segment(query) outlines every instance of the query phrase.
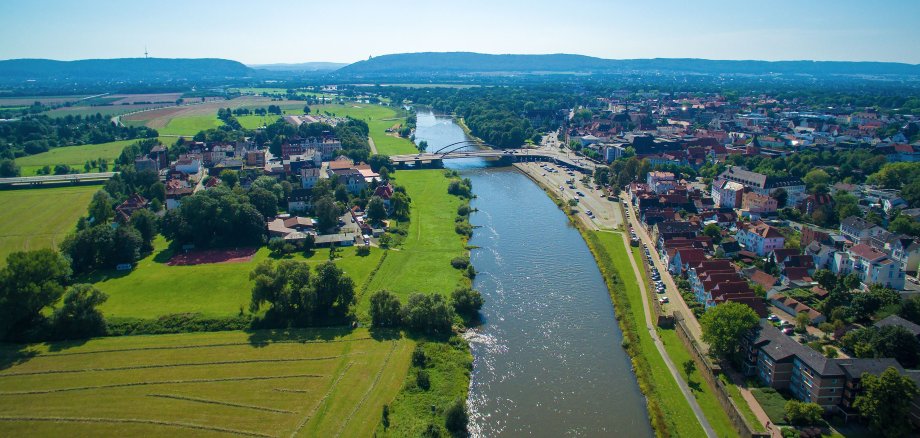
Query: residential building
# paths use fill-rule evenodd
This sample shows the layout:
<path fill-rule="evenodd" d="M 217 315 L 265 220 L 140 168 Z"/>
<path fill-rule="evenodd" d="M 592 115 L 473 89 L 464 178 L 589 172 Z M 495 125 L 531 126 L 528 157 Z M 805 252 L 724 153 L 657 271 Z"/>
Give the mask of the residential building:
<path fill-rule="evenodd" d="M 840 232 L 847 238 L 854 243 L 860 243 L 878 235 L 885 231 L 883 228 L 871 222 L 865 220 L 856 216 L 851 216 L 841 221 L 840 228 Z"/>
<path fill-rule="evenodd" d="M 775 249 L 779 249 L 784 248 L 785 238 L 776 228 L 759 221 L 754 223 L 743 223 L 735 236 L 736 240 L 746 249 L 753 252 L 759 256 L 763 257 Z"/>
<path fill-rule="evenodd" d="M 300 171 L 302 188 L 309 189 L 313 188 L 319 180 L 325 177 L 325 175 L 320 168 L 302 168 Z"/>
<path fill-rule="evenodd" d="M 722 181 L 713 181 L 712 186 L 711 195 L 715 206 L 719 208 L 735 208 L 741 205 L 744 188 L 742 184 L 732 181 L 724 180 Z"/>
<path fill-rule="evenodd" d="M 749 171 L 737 166 L 732 166 L 720 174 L 713 183 L 714 186 L 724 181 L 731 181 L 736 182 L 753 191 L 763 195 L 770 195 L 775 193 L 781 189 L 787 193 L 788 197 L 787 204 L 794 205 L 800 201 L 806 194 L 806 188 L 804 183 L 800 179 L 793 177 L 775 177 Z"/>
<path fill-rule="evenodd" d="M 900 268 L 900 264 L 884 253 L 866 244 L 857 244 L 844 251 L 836 252 L 831 263 L 831 271 L 836 274 L 843 275 L 854 273 L 859 277 L 862 287 L 866 288 L 872 284 L 878 284 L 895 289 L 904 289 L 905 273 Z"/>
<path fill-rule="evenodd" d="M 665 193 L 673 189 L 677 186 L 677 182 L 675 176 L 672 172 L 656 171 L 650 171 L 647 176 L 647 184 L 651 190 L 658 194 Z"/>
<path fill-rule="evenodd" d="M 741 210 L 750 216 L 755 217 L 759 217 L 763 215 L 768 215 L 776 213 L 778 204 L 777 200 L 769 196 L 760 194 L 756 192 L 751 191 L 743 194 L 742 197 Z"/>

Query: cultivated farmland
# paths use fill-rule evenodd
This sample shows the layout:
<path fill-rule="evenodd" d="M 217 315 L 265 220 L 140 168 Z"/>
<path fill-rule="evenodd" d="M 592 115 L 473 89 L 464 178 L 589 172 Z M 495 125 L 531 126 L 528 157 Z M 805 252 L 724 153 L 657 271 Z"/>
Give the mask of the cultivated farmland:
<path fill-rule="evenodd" d="M 84 215 L 92 195 L 101 187 L 95 186 L 67 187 L 0 191 L 0 256 L 0 265 L 5 264 L 7 255 L 11 252 L 23 250 L 31 250 L 49 247 L 57 247 L 63 239 L 74 227 L 80 216 Z"/>
<path fill-rule="evenodd" d="M 76 168 L 82 172 L 85 162 L 101 158 L 107 159 L 109 163 L 109 170 L 111 170 L 115 160 L 126 146 L 130 145 L 143 139 L 133 139 L 97 144 L 86 145 L 66 146 L 55 148 L 43 153 L 17 158 L 16 162 L 21 168 L 21 175 L 26 176 L 36 175 L 37 170 L 46 165 L 53 167 L 58 164 L 66 164 Z M 165 144 L 171 144 L 176 139 L 166 138 L 159 138 Z M 100 171 L 97 167 L 90 171 Z"/>
<path fill-rule="evenodd" d="M 262 437 L 313 436 L 333 437 L 370 436 L 378 424 L 383 404 L 391 403 L 404 382 L 414 342 L 396 336 L 384 341 L 376 339 L 366 330 L 314 329 L 285 332 L 255 331 L 102 338 L 74 344 L 39 344 L 20 351 L 10 346 L 0 352 L 0 431 L 9 436 L 205 436 L 234 435 Z"/>

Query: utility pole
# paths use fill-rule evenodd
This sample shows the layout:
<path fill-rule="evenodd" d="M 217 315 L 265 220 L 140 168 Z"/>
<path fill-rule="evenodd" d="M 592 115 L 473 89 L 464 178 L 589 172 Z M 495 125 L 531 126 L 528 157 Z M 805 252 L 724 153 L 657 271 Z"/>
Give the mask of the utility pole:
<path fill-rule="evenodd" d="M 145 59 L 148 59 L 148 54 L 147 47 L 145 44 L 145 52 L 144 50 Z"/>

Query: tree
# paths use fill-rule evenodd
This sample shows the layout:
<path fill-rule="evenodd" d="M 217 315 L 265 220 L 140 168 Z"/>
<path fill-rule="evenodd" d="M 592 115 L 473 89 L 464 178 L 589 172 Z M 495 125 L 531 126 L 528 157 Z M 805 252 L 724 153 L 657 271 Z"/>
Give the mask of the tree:
<path fill-rule="evenodd" d="M 448 304 L 440 294 L 432 294 L 428 295 L 419 293 L 413 293 L 409 298 L 405 308 L 405 320 L 409 327 L 416 330 L 432 333 L 444 333 L 449 332 L 452 324 L 453 316 L 453 311 Z"/>
<path fill-rule="evenodd" d="M 333 199 L 327 196 L 319 199 L 316 203 L 314 207 L 318 222 L 319 229 L 322 231 L 327 231 L 337 226 L 341 211 L 339 207 Z"/>
<path fill-rule="evenodd" d="M 155 200 L 161 203 L 165 202 L 166 192 L 165 185 L 161 182 L 157 181 L 149 186 L 148 191 L 148 196 L 151 200 Z"/>
<path fill-rule="evenodd" d="M 130 225 L 139 232 L 143 242 L 142 249 L 144 252 L 151 251 L 153 247 L 152 243 L 158 232 L 158 217 L 149 210 L 145 209 L 141 209 L 135 211 L 130 218 Z"/>
<path fill-rule="evenodd" d="M 465 436 L 467 432 L 469 416 L 465 400 L 461 398 L 457 398 L 454 402 L 447 410 L 445 414 L 445 426 L 450 433 L 456 436 Z"/>
<path fill-rule="evenodd" d="M 311 112 L 311 108 L 308 106 L 304 106 L 303 110 L 304 114 L 310 114 Z"/>
<path fill-rule="evenodd" d="M 428 149 L 428 142 L 424 140 L 423 140 L 418 143 L 417 148 L 419 151 L 424 152 Z"/>
<path fill-rule="evenodd" d="M 234 170 L 228 169 L 222 170 L 219 175 L 219 178 L 223 184 L 230 188 L 236 187 L 239 183 L 239 172 Z"/>
<path fill-rule="evenodd" d="M 808 402 L 801 402 L 797 400 L 790 400 L 784 405 L 785 418 L 794 425 L 811 425 L 818 424 L 821 420 L 824 409 L 816 403 Z"/>
<path fill-rule="evenodd" d="M 250 274 L 250 278 L 253 282 L 250 310 L 256 312 L 268 303 L 270 307 L 269 312 L 276 317 L 302 322 L 309 321 L 316 307 L 316 294 L 312 289 L 310 281 L 311 275 L 309 266 L 305 263 L 288 260 L 284 260 L 277 263 L 271 260 L 265 260 L 257 266 Z"/>
<path fill-rule="evenodd" d="M 20 176 L 20 167 L 16 164 L 14 160 L 10 159 L 2 159 L 0 162 L 0 177 L 16 177 Z"/>
<path fill-rule="evenodd" d="M 475 317 L 484 303 L 481 293 L 473 289 L 467 288 L 456 288 L 451 295 L 451 300 L 454 310 L 459 314 L 469 318 Z"/>
<path fill-rule="evenodd" d="M 372 196 L 368 201 L 366 210 L 368 219 L 372 224 L 380 224 L 386 219 L 387 215 L 386 208 L 382 199 L 378 196 Z"/>
<path fill-rule="evenodd" d="M 703 340 L 710 345 L 710 354 L 716 357 L 728 357 L 737 353 L 742 337 L 759 325 L 759 317 L 750 307 L 744 304 L 733 302 L 728 302 L 708 309 L 700 321 L 703 331 Z"/>
<path fill-rule="evenodd" d="M 316 274 L 312 280 L 312 285 L 316 295 L 317 305 L 317 313 L 326 312 L 327 316 L 340 317 L 347 315 L 349 307 L 355 300 L 354 284 L 352 279 L 344 274 L 342 270 L 332 262 L 326 262 L 316 267 Z"/>
<path fill-rule="evenodd" d="M 703 233 L 711 238 L 712 238 L 714 244 L 720 243 L 722 239 L 722 232 L 720 227 L 716 224 L 709 224 L 704 228 Z"/>
<path fill-rule="evenodd" d="M 402 320 L 402 306 L 397 296 L 388 290 L 380 290 L 371 295 L 370 300 L 370 308 L 369 312 L 372 320 L 372 325 L 380 327 L 395 327 L 399 326 Z"/>
<path fill-rule="evenodd" d="M 904 300 L 898 313 L 899 316 L 915 323 L 920 323 L 920 296 L 915 295 Z"/>
<path fill-rule="evenodd" d="M 813 169 L 806 174 L 802 179 L 806 184 L 809 188 L 813 188 L 819 185 L 824 185 L 829 183 L 831 179 L 829 174 L 825 171 L 821 169 Z"/>
<path fill-rule="evenodd" d="M 69 264 L 65 258 L 51 248 L 25 252 L 13 252 L 7 257 L 6 266 L 0 272 L 0 338 L 6 338 L 14 331 L 26 330 L 42 318 L 42 311 L 59 300 L 64 292 L 64 285 L 68 282 L 72 272 Z"/>
<path fill-rule="evenodd" d="M 114 215 L 113 201 L 111 197 L 107 192 L 100 190 L 95 193 L 88 208 L 88 213 L 94 224 L 100 224 L 108 221 L 115 216 Z"/>
<path fill-rule="evenodd" d="M 691 375 L 696 371 L 696 363 L 692 359 L 688 359 L 682 363 L 682 366 L 688 381 L 691 379 Z"/>
<path fill-rule="evenodd" d="M 910 414 L 912 400 L 920 393 L 915 383 L 909 377 L 901 375 L 895 368 L 890 367 L 878 376 L 866 373 L 862 375 L 861 382 L 863 393 L 857 396 L 853 406 L 859 411 L 861 415 L 869 420 L 871 427 L 886 437 L 897 437 L 906 436 L 911 429 L 910 423 L 906 420 Z"/>
<path fill-rule="evenodd" d="M 808 313 L 804 312 L 801 312 L 796 315 L 795 321 L 796 319 L 796 326 L 795 330 L 799 333 L 805 333 L 809 324 L 810 324 L 810 319 Z"/>
<path fill-rule="evenodd" d="M 179 207 L 171 210 L 164 216 L 161 226 L 162 233 L 169 239 L 185 243 L 190 242 L 200 246 L 235 244 L 260 244 L 264 242 L 266 231 L 264 217 L 250 202 L 245 194 L 235 192 L 226 187 L 218 186 L 205 191 L 201 191 L 183 199 Z"/>
<path fill-rule="evenodd" d="M 784 188 L 779 188 L 774 191 L 770 196 L 777 201 L 778 208 L 783 208 L 786 206 L 788 199 L 788 193 Z"/>
<path fill-rule="evenodd" d="M 247 193 L 250 203 L 261 213 L 263 217 L 267 218 L 275 216 L 278 210 L 277 203 L 277 197 L 272 192 L 260 187 L 253 187 Z"/>
<path fill-rule="evenodd" d="M 54 311 L 52 318 L 52 325 L 55 339 L 80 339 L 106 334 L 106 323 L 102 313 L 96 308 L 106 301 L 108 296 L 89 284 L 76 284 L 67 289 L 63 299 L 63 305 Z"/>
<path fill-rule="evenodd" d="M 410 209 L 410 198 L 405 193 L 397 191 L 391 197 L 390 202 L 393 214 L 396 218 L 404 220 L 409 217 Z"/>
<path fill-rule="evenodd" d="M 874 327 L 870 326 L 847 333 L 841 341 L 842 345 L 856 356 L 862 358 L 883 358 L 890 357 L 894 358 L 906 368 L 913 368 L 920 364 L 920 343 L 915 336 L 905 328 L 897 326 Z"/>

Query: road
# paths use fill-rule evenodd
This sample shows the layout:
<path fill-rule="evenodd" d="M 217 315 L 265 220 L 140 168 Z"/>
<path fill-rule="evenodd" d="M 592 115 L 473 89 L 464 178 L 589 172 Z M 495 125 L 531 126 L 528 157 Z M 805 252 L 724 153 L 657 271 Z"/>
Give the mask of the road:
<path fill-rule="evenodd" d="M 372 137 L 368 137 L 368 141 L 371 152 L 371 155 L 377 155 L 378 153 L 375 143 Z"/>
<path fill-rule="evenodd" d="M 665 363 L 670 373 L 673 377 L 691 408 L 698 421 L 706 433 L 708 437 L 717 437 L 716 433 L 709 423 L 692 393 L 685 381 L 667 353 L 662 342 L 659 337 L 655 326 L 652 322 L 653 320 L 649 302 L 649 295 L 639 269 L 626 238 L 623 238 L 623 243 L 633 269 L 642 297 L 643 309 L 645 316 L 645 324 L 655 346 Z"/>
<path fill-rule="evenodd" d="M 630 202 L 626 209 L 629 213 L 629 221 L 639 238 L 649 249 L 653 263 L 661 275 L 661 279 L 665 286 L 666 293 L 670 301 L 669 305 L 683 314 L 685 323 L 691 334 L 704 350 L 708 350 L 702 340 L 702 331 L 698 321 L 683 298 L 665 264 L 662 260 L 649 234 L 636 217 L 636 210 Z M 628 199 L 628 195 L 624 191 L 621 195 L 621 199 Z"/>
<path fill-rule="evenodd" d="M 578 172 L 573 172 L 574 176 L 568 174 L 564 168 L 550 163 L 525 162 L 527 163 L 515 163 L 515 166 L 546 187 L 554 191 L 558 197 L 562 198 L 566 202 L 571 199 L 578 199 L 578 215 L 583 219 L 584 223 L 592 225 L 595 230 L 605 229 L 612 230 L 619 228 L 623 221 L 621 210 L 617 204 L 606 199 L 601 190 L 596 190 L 588 184 L 584 184 L 580 180 L 585 174 Z M 575 178 L 574 190 L 569 188 L 565 180 Z M 586 196 L 578 196 L 576 191 L 580 191 Z M 594 215 L 588 216 L 587 211 L 591 211 Z M 551 173 L 550 169 L 558 171 Z M 539 165 L 546 164 L 545 168 Z"/>

